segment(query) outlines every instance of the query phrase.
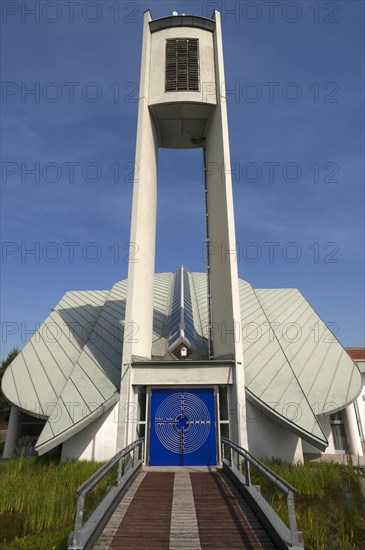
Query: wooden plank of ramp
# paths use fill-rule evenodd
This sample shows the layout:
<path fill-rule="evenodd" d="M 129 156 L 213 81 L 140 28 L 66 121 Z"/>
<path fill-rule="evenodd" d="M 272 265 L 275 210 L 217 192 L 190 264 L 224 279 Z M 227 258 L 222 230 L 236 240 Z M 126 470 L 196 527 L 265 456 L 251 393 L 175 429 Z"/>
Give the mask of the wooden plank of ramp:
<path fill-rule="evenodd" d="M 186 550 L 200 550 L 200 545 L 199 534 L 195 509 L 194 500 L 190 476 L 188 471 L 182 471 L 175 474 L 171 524 L 170 539 L 170 550 L 175 550 L 179 549 Z"/>
<path fill-rule="evenodd" d="M 173 499 L 174 473 L 167 473 L 153 472 L 146 474 L 126 512 L 122 521 L 110 545 L 110 550 L 131 549 L 169 549 L 172 503 Z"/>
<path fill-rule="evenodd" d="M 260 542 L 243 513 L 239 504 L 218 473 L 190 473 L 193 491 L 201 548 L 206 549 L 230 549 L 237 548 L 251 550 L 256 550 L 266 548 L 275 548 L 271 542 Z"/>
<path fill-rule="evenodd" d="M 93 547 L 93 550 L 109 550 L 110 546 L 117 531 L 124 517 L 129 506 L 146 474 L 142 471 L 133 482 L 110 518 L 98 540 Z"/>
<path fill-rule="evenodd" d="M 277 547 L 267 533 L 265 529 L 253 511 L 248 503 L 244 498 L 240 492 L 231 480 L 224 472 L 220 472 L 220 476 L 224 483 L 225 483 L 239 505 L 246 519 L 263 549 L 268 550 L 277 550 Z"/>

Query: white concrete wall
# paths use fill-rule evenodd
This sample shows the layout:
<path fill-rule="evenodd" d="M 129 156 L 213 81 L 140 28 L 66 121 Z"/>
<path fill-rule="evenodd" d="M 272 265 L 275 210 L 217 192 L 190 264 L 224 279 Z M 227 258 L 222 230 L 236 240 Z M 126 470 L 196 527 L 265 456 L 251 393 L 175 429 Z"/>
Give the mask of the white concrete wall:
<path fill-rule="evenodd" d="M 350 453 L 356 455 L 363 456 L 363 454 L 353 403 L 343 410 L 343 415 L 344 425 L 347 443 Z M 323 454 L 327 455 L 338 454 L 346 450 L 335 449 L 330 418 L 330 415 L 322 415 L 318 420 L 320 425 L 328 440 L 328 446 L 325 451 L 321 453 L 313 446 L 303 441 L 303 452 L 309 454 Z"/>
<path fill-rule="evenodd" d="M 359 367 L 362 373 L 362 391 L 360 395 L 358 396 L 357 401 L 358 408 L 360 417 L 360 421 L 362 426 L 362 432 L 365 436 L 365 361 L 356 361 L 356 363 Z M 365 438 L 363 441 L 365 442 Z"/>
<path fill-rule="evenodd" d="M 328 441 L 328 446 L 323 454 L 331 454 L 337 453 L 340 451 L 336 451 L 334 447 L 333 437 L 332 433 L 330 419 L 330 415 L 317 417 L 318 422 L 322 429 Z M 304 441 L 302 443 L 303 453 L 308 454 L 322 454 L 317 448 Z"/>
<path fill-rule="evenodd" d="M 249 403 L 247 405 L 247 427 L 248 433 L 249 451 L 258 458 L 264 458 L 268 459 L 277 458 L 289 463 L 303 462 L 302 440 L 296 435 L 286 428 L 269 417 L 261 410 Z"/>
<path fill-rule="evenodd" d="M 152 33 L 151 38 L 151 65 L 154 69 L 150 71 L 149 98 L 149 105 L 164 103 L 179 102 L 192 102 L 215 103 L 216 99 L 215 90 L 215 79 L 213 45 L 213 33 L 202 29 L 187 27 L 180 28 L 175 27 L 163 30 Z M 195 38 L 199 40 L 200 87 L 200 91 L 187 91 L 165 92 L 165 58 L 166 40 L 173 38 Z"/>
<path fill-rule="evenodd" d="M 177 365 L 175 361 L 174 365 L 168 364 L 164 365 L 138 366 L 133 366 L 133 381 L 135 385 L 198 385 L 209 386 L 217 384 L 232 384 L 232 365 L 225 365 L 213 364 L 212 367 L 206 365 L 201 367 L 197 365 L 191 365 L 187 362 Z"/>
<path fill-rule="evenodd" d="M 118 419 L 118 411 L 119 403 L 114 408 L 105 413 L 83 430 L 63 443 L 62 450 L 61 461 L 66 461 L 75 459 L 93 461 L 106 461 L 113 457 L 117 452 L 116 448 Z"/>

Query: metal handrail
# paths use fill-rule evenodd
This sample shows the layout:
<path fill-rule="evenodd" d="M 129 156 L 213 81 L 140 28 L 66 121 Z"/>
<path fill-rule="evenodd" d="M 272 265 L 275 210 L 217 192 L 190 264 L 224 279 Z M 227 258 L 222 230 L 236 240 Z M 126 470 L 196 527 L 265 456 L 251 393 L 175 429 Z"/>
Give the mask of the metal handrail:
<path fill-rule="evenodd" d="M 229 463 L 231 470 L 234 466 L 233 461 L 232 451 L 234 451 L 245 459 L 244 465 L 245 483 L 248 488 L 252 485 L 251 481 L 250 464 L 251 464 L 270 481 L 286 496 L 289 521 L 289 525 L 291 537 L 291 543 L 293 547 L 301 545 L 297 528 L 295 508 L 294 495 L 297 492 L 295 488 L 284 479 L 245 449 L 227 438 L 221 437 L 222 451 L 222 458 L 224 462 L 224 446 L 230 447 L 230 458 Z"/>
<path fill-rule="evenodd" d="M 274 483 L 286 496 L 291 490 L 294 494 L 297 490 L 283 478 L 258 459 L 248 451 L 230 440 L 226 438 L 222 437 L 221 439 L 223 444 L 225 444 L 235 450 L 239 454 L 248 460 L 252 464 L 268 479 Z"/>
<path fill-rule="evenodd" d="M 135 441 L 120 451 L 105 464 L 101 466 L 98 470 L 76 489 L 76 494 L 79 495 L 83 494 L 85 495 L 97 485 L 101 480 L 112 468 L 115 464 L 143 443 L 144 439 L 142 438 Z M 120 477 L 120 471 L 118 468 L 118 476 L 117 481 Z"/>
<path fill-rule="evenodd" d="M 112 503 L 112 499 L 107 499 L 113 490 L 115 492 L 112 496 L 114 500 L 131 476 L 130 476 L 142 462 L 142 460 L 136 462 L 136 449 L 141 447 L 141 456 L 143 456 L 143 450 L 144 438 L 140 438 L 129 445 L 120 451 L 76 489 L 76 493 L 78 497 L 75 519 L 75 526 L 71 537 L 72 541 L 68 548 L 71 549 L 77 549 L 84 548 L 82 541 L 83 521 L 85 501 L 86 496 L 105 476 L 117 463 L 118 467 L 116 485 L 111 488 L 108 494 L 98 506 L 88 521 L 92 520 L 95 525 L 102 519 L 105 512 L 103 509 L 108 502 Z M 132 460 L 128 464 L 128 468 L 123 469 L 123 460 L 132 453 Z M 98 511 L 100 508 L 100 513 L 98 518 Z"/>

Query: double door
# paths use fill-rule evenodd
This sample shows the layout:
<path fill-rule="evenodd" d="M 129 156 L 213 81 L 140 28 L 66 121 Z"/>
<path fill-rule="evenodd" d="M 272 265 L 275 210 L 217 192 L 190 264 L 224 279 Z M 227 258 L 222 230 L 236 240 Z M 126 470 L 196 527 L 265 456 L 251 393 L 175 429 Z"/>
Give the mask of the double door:
<path fill-rule="evenodd" d="M 152 388 L 151 393 L 150 438 L 150 465 L 216 465 L 216 460 L 215 400 L 213 388 L 174 389 L 158 388 Z"/>

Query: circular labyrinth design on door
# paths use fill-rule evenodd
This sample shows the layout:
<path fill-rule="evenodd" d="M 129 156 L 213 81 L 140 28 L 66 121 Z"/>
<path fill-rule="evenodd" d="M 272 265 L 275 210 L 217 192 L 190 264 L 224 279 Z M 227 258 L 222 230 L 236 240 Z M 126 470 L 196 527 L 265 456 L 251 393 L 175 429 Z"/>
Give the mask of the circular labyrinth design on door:
<path fill-rule="evenodd" d="M 174 453 L 181 454 L 188 454 L 193 452 L 200 448 L 206 441 L 210 431 L 211 425 L 210 415 L 208 409 L 204 403 L 200 398 L 193 394 L 185 392 L 178 392 L 166 398 L 159 406 L 155 418 L 155 429 L 158 439 L 165 448 Z"/>

